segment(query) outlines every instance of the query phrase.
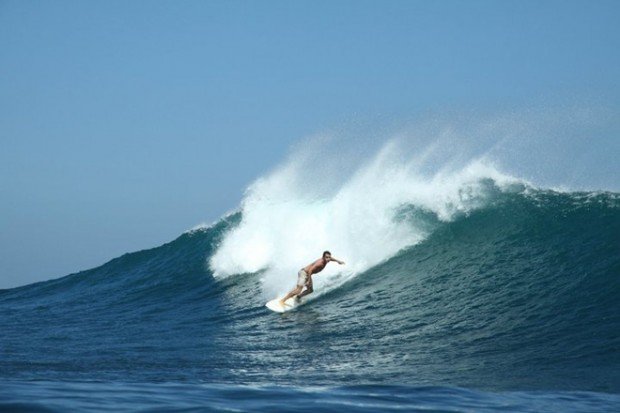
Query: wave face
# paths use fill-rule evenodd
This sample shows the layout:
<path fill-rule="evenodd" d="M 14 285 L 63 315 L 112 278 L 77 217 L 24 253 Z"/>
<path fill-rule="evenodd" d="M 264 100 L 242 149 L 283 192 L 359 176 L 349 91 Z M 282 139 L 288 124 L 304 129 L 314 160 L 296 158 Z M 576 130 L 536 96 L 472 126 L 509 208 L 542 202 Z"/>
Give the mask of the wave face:
<path fill-rule="evenodd" d="M 427 221 L 429 236 L 338 284 L 325 284 L 325 291 L 299 310 L 279 317 L 263 308 L 264 271 L 217 278 L 204 260 L 215 257 L 229 234 L 242 227 L 243 216 L 237 212 L 209 228 L 186 233 L 173 242 L 151 250 L 125 255 L 100 267 L 63 278 L 0 292 L 0 314 L 3 350 L 0 373 L 6 378 L 90 377 L 93 373 L 110 378 L 186 379 L 197 376 L 205 380 L 241 383 L 337 383 L 343 380 L 355 382 L 445 384 L 494 389 L 572 389 L 619 392 L 620 300 L 620 199 L 616 193 L 565 193 L 525 190 L 514 194 L 497 190 L 487 205 L 443 223 L 435 214 L 413 205 L 398 210 L 400 226 Z M 295 282 L 295 273 L 290 273 L 287 287 Z"/>
<path fill-rule="evenodd" d="M 322 386 L 365 385 L 454 386 L 494 391 L 592 391 L 618 393 L 620 388 L 620 194 L 605 192 L 561 192 L 541 189 L 501 173 L 482 161 L 425 172 L 423 162 L 399 162 L 389 146 L 369 161 L 343 172 L 345 178 L 335 185 L 324 170 L 318 189 L 303 180 L 304 161 L 296 159 L 251 186 L 240 210 L 209 227 L 193 230 L 158 248 L 124 255 L 97 268 L 57 279 L 0 292 L 0 377 L 5 380 L 101 380 L 139 382 L 174 381 L 262 385 Z M 294 286 L 297 269 L 315 259 L 327 248 L 348 263 L 344 266 L 331 265 L 315 279 L 315 293 L 300 309 L 280 316 L 264 309 L 265 300 Z"/>

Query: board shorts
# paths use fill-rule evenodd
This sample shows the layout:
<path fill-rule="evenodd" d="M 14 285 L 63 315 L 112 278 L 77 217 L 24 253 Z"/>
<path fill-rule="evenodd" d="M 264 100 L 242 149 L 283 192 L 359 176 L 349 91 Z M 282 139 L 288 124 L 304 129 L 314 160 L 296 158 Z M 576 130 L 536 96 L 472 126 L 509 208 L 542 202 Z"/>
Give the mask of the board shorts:
<path fill-rule="evenodd" d="M 305 286 L 308 281 L 309 277 L 305 270 L 303 269 L 301 269 L 298 273 L 297 286 L 301 286 L 301 287 Z"/>

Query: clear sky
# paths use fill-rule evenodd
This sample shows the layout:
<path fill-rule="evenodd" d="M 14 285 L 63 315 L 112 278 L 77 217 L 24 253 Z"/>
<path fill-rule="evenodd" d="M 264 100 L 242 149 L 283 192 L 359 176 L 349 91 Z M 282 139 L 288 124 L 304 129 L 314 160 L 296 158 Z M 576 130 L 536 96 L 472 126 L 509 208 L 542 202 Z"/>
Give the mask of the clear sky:
<path fill-rule="evenodd" d="M 387 118 L 396 120 L 429 110 L 526 106 L 533 101 L 594 101 L 617 106 L 620 101 L 620 1 L 197 1 L 106 1 L 0 1 L 0 288 L 16 286 L 93 267 L 124 253 L 160 245 L 199 223 L 212 221 L 238 206 L 246 185 L 284 158 L 291 145 L 303 137 L 356 120 Z"/>

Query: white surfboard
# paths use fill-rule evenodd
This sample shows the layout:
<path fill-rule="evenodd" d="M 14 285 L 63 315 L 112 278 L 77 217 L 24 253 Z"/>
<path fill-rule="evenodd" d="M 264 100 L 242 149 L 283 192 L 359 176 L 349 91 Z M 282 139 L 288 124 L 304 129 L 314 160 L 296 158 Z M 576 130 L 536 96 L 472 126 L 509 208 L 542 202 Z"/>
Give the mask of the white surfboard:
<path fill-rule="evenodd" d="M 297 307 L 303 303 L 303 300 L 296 300 L 294 296 L 290 298 L 285 301 L 284 306 L 279 302 L 282 297 L 277 298 L 272 300 L 266 303 L 266 307 L 275 312 L 283 313 L 291 310 Z"/>

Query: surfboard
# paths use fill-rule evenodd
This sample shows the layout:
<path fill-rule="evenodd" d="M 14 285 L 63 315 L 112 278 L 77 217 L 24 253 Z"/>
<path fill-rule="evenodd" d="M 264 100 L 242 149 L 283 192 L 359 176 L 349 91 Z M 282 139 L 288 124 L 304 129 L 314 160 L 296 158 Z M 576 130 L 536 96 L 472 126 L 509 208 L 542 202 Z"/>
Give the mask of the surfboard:
<path fill-rule="evenodd" d="M 275 312 L 282 313 L 289 311 L 297 307 L 304 302 L 301 300 L 296 300 L 294 296 L 286 300 L 283 307 L 278 301 L 283 297 L 281 296 L 266 303 L 266 307 Z"/>

